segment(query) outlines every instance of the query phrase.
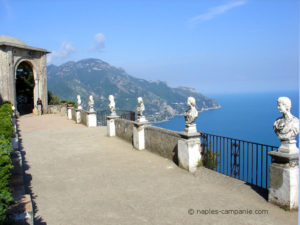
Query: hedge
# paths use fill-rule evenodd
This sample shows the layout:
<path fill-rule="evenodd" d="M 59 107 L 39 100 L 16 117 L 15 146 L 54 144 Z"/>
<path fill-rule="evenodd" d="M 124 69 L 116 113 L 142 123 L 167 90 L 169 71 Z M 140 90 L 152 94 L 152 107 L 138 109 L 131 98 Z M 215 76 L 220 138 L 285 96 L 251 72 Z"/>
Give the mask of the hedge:
<path fill-rule="evenodd" d="M 10 156 L 11 151 L 12 153 L 12 148 L 11 139 L 13 132 L 13 128 L 11 120 L 12 112 L 11 105 L 10 103 L 6 103 L 0 106 L 0 224 L 2 224 L 6 221 L 7 217 L 6 213 L 8 208 L 13 202 L 12 191 L 9 185 L 9 180 L 11 176 L 12 162 Z"/>

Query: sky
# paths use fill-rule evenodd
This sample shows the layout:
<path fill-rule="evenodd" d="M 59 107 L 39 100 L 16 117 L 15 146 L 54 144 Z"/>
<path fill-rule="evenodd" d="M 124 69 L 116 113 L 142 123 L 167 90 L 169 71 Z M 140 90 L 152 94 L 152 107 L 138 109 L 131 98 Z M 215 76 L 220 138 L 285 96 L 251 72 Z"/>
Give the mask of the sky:
<path fill-rule="evenodd" d="M 99 1 L 87 0 L 25 0 L 0 0 L 0 35 L 12 36 L 23 41 L 28 45 L 47 49 L 52 52 L 47 59 L 49 64 L 59 65 L 68 61 L 76 61 L 86 58 L 98 58 L 114 66 L 123 68 L 129 74 L 136 77 L 154 81 L 159 80 L 167 82 L 171 87 L 183 86 L 194 88 L 204 94 L 261 92 L 299 90 L 299 1 L 295 0 L 161 0 L 118 0 Z"/>

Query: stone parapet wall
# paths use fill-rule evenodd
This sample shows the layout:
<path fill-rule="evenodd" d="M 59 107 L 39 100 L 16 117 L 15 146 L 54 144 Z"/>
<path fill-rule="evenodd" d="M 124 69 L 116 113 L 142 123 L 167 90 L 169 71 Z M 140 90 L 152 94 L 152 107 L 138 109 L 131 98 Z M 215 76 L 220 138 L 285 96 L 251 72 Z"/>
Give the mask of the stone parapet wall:
<path fill-rule="evenodd" d="M 116 135 L 117 136 L 131 143 L 133 143 L 133 133 L 134 121 L 126 120 L 127 119 L 123 119 L 117 118 L 119 119 L 115 119 Z"/>
<path fill-rule="evenodd" d="M 178 132 L 152 126 L 145 126 L 145 148 L 150 151 L 155 153 L 165 158 L 167 158 L 177 163 L 178 163 L 177 155 L 178 141 L 181 137 Z M 134 121 L 124 119 L 117 118 L 115 121 L 116 136 L 117 136 L 133 144 L 133 135 Z"/>
<path fill-rule="evenodd" d="M 81 116 L 81 124 L 86 125 L 84 126 L 88 126 L 87 115 L 89 114 L 84 110 L 80 110 Z"/>
<path fill-rule="evenodd" d="M 178 162 L 177 154 L 178 150 L 178 140 L 181 139 L 180 134 L 179 136 L 178 132 L 162 128 L 151 126 L 147 126 L 145 129 L 145 147 L 150 151 L 160 155 L 173 161 L 177 164 Z"/>
<path fill-rule="evenodd" d="M 72 110 L 72 121 L 73 119 L 76 123 L 76 112 L 75 108 L 70 109 Z"/>
<path fill-rule="evenodd" d="M 47 114 L 59 114 L 63 116 L 67 116 L 67 107 L 64 105 L 48 105 Z"/>

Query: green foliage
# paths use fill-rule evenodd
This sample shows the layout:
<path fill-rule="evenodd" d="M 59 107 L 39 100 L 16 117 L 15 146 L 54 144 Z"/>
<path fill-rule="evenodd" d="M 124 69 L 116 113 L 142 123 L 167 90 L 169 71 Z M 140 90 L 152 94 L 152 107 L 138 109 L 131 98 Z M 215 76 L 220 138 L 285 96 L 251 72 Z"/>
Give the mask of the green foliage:
<path fill-rule="evenodd" d="M 48 91 L 48 104 L 51 105 L 56 105 L 60 104 L 59 98 L 52 93 L 53 92 Z"/>
<path fill-rule="evenodd" d="M 2 224 L 6 221 L 7 217 L 6 213 L 9 206 L 13 203 L 13 199 L 10 191 L 2 191 L 1 189 L 0 196 L 0 224 Z"/>
<path fill-rule="evenodd" d="M 0 136 L 1 134 L 4 135 L 7 139 L 11 138 L 11 137 L 13 133 L 13 129 L 11 121 L 11 117 L 12 113 L 11 104 L 9 103 L 4 103 L 0 108 Z"/>
<path fill-rule="evenodd" d="M 216 169 L 218 165 L 218 161 L 220 154 L 216 152 L 211 151 L 210 147 L 212 145 L 210 144 L 209 144 L 209 148 L 204 149 L 204 153 L 201 160 L 198 163 L 198 167 L 203 166 L 210 169 Z"/>
<path fill-rule="evenodd" d="M 60 103 L 72 104 L 75 108 L 76 105 L 76 107 L 78 106 L 74 103 L 76 102 L 65 100 L 61 100 Z"/>
<path fill-rule="evenodd" d="M 11 176 L 11 169 L 13 168 L 11 159 L 10 154 L 12 151 L 11 137 L 13 133 L 13 129 L 11 119 L 12 111 L 10 103 L 6 103 L 0 106 L 0 224 L 4 223 L 6 219 L 6 213 L 8 208 L 13 202 L 12 191 L 9 185 L 9 180 Z"/>
<path fill-rule="evenodd" d="M 77 104 L 74 104 L 76 103 L 72 101 L 68 101 L 68 104 L 72 104 L 75 108 L 75 105 L 77 108 Z"/>

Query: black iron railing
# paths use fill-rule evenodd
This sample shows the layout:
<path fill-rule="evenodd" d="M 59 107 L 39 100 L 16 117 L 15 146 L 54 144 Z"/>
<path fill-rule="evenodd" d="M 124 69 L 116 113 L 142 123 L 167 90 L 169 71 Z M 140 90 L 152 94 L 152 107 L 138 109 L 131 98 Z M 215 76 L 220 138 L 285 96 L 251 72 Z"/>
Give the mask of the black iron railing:
<path fill-rule="evenodd" d="M 268 154 L 268 152 L 277 150 L 278 147 L 236 139 L 204 133 L 201 133 L 202 158 L 204 166 L 224 174 L 244 181 L 250 184 L 266 189 L 268 189 L 269 183 L 269 165 L 271 162 L 271 158 Z"/>
<path fill-rule="evenodd" d="M 97 112 L 97 120 L 98 126 L 106 126 L 107 124 L 107 116 L 111 115 L 109 110 L 102 110 L 104 111 Z M 120 118 L 134 121 L 135 119 L 135 112 L 131 111 L 123 110 L 116 110 L 116 114 L 121 117 Z"/>

